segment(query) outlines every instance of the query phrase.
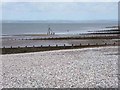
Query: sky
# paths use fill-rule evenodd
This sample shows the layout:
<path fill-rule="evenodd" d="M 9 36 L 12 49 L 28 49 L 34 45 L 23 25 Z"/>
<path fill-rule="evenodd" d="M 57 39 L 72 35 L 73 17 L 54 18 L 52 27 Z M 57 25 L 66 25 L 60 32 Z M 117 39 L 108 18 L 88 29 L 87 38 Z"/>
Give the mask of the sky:
<path fill-rule="evenodd" d="M 118 3 L 116 2 L 4 2 L 0 7 L 1 9 L 2 7 L 2 15 L 0 19 L 5 20 L 73 20 L 77 21 L 84 20 L 118 20 Z"/>
<path fill-rule="evenodd" d="M 1 2 L 119 2 L 119 0 L 1 0 Z"/>

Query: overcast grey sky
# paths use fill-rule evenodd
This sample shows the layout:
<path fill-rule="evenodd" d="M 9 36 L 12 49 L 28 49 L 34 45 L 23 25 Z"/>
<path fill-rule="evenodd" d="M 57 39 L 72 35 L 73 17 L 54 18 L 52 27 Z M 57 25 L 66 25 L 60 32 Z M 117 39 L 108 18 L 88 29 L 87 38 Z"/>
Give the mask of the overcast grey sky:
<path fill-rule="evenodd" d="M 2 4 L 2 19 L 5 20 L 117 20 L 118 18 L 118 3 L 116 2 L 7 2 Z"/>

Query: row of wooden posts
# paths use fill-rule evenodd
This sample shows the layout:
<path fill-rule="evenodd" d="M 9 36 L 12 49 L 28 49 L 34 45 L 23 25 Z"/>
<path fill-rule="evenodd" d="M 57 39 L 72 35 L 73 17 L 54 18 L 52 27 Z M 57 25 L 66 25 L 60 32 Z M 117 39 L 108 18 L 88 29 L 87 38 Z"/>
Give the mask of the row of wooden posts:
<path fill-rule="evenodd" d="M 90 43 L 87 44 L 86 45 L 83 45 L 80 43 L 79 45 L 74 45 L 73 43 L 71 46 L 68 46 L 64 44 L 63 46 L 60 46 L 60 45 L 56 44 L 56 46 L 51 46 L 51 45 L 48 45 L 48 46 L 43 46 L 42 44 L 41 46 L 34 46 L 35 45 L 31 46 L 32 47 L 35 48 L 36 47 L 36 48 L 39 48 L 39 47 L 43 48 L 43 47 L 49 47 L 50 48 L 50 47 L 76 47 L 77 46 L 77 47 L 80 47 L 80 46 L 95 46 L 96 45 L 100 46 L 100 45 L 106 46 L 106 45 L 116 45 L 116 43 L 113 43 L 113 44 L 107 44 L 107 43 L 104 43 L 104 44 L 98 44 L 97 42 L 96 44 L 90 44 Z M 18 47 L 13 47 L 13 46 L 10 47 L 9 48 L 27 48 L 28 46 L 25 46 L 25 47 L 20 47 L 19 45 Z M 8 47 L 5 47 L 5 46 L 3 48 L 8 48 Z M 30 46 L 29 47 L 30 47 Z"/>
<path fill-rule="evenodd" d="M 81 37 L 54 37 L 42 38 L 27 38 L 15 39 L 7 39 L 10 40 L 43 40 L 56 39 L 60 39 L 64 38 L 68 39 L 72 39 L 76 38 L 74 39 L 79 38 L 88 38 L 89 37 L 93 38 L 104 37 L 102 36 L 83 36 Z M 113 36 L 111 34 L 110 36 L 103 36 L 106 37 L 111 37 Z M 117 36 L 119 35 L 115 36 L 112 37 L 119 37 Z"/>

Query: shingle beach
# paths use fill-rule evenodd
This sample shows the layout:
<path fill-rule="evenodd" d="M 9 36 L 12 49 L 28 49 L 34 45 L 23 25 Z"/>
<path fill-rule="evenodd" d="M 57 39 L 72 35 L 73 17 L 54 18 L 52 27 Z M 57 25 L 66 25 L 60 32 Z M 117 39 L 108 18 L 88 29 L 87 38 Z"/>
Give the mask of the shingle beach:
<path fill-rule="evenodd" d="M 117 88 L 118 86 L 118 77 L 117 79 L 118 71 L 118 47 L 116 46 L 110 46 L 106 47 L 99 47 L 91 48 L 77 49 L 67 50 L 49 51 L 41 52 L 27 53 L 3 55 L 1 55 L 2 59 L 2 71 L 3 77 L 2 84 L 4 88 L 53 88 L 95 88 L 93 87 L 102 88 Z"/>

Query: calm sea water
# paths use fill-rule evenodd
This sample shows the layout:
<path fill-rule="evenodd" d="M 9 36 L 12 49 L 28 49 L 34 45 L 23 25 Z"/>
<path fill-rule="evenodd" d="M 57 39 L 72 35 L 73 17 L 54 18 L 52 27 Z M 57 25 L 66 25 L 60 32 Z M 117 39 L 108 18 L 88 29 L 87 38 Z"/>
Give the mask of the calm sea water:
<path fill-rule="evenodd" d="M 91 31 L 95 31 L 103 29 L 109 29 L 105 27 L 108 27 L 118 25 L 115 23 L 2 23 L 2 34 L 4 35 L 8 35 L 23 34 L 38 34 L 38 33 L 42 34 L 46 34 L 48 30 L 49 26 L 56 34 L 76 34 L 85 33 Z"/>

